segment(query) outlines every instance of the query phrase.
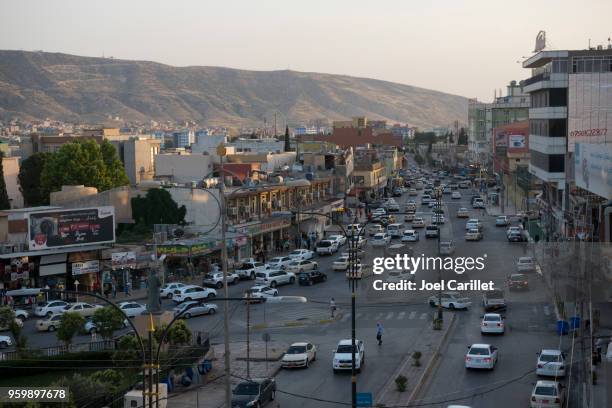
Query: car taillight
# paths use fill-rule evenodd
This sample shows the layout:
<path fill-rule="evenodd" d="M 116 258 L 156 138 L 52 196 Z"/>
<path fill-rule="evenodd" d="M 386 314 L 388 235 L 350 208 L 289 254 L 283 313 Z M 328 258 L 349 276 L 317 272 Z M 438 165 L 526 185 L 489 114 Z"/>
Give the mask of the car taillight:
<path fill-rule="evenodd" d="M 501 327 L 502 326 L 501 323 L 497 323 L 497 327 Z"/>
<path fill-rule="evenodd" d="M 536 402 L 536 397 L 534 396 L 532 396 L 531 399 L 532 402 Z"/>
<path fill-rule="evenodd" d="M 471 357 L 466 357 L 465 360 L 467 361 L 471 361 Z"/>
<path fill-rule="evenodd" d="M 491 358 L 484 358 L 484 361 L 488 363 L 489 362 L 491 362 Z"/>
<path fill-rule="evenodd" d="M 484 327 L 488 326 L 486 325 L 488 324 L 483 322 L 482 325 Z"/>

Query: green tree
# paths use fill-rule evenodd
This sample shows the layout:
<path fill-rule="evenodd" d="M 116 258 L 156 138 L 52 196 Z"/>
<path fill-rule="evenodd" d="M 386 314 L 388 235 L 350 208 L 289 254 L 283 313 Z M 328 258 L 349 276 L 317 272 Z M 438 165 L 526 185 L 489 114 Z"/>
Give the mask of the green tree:
<path fill-rule="evenodd" d="M 122 328 L 125 316 L 115 308 L 111 306 L 106 306 L 95 311 L 92 320 L 97 329 L 97 331 L 103 338 L 108 339 L 112 338 L 114 332 Z"/>
<path fill-rule="evenodd" d="M 63 314 L 60 320 L 60 324 L 57 330 L 56 335 L 59 340 L 64 342 L 67 346 L 71 344 L 74 336 L 83 330 L 85 323 L 85 318 L 79 314 L 74 312 L 68 312 Z"/>
<path fill-rule="evenodd" d="M 26 206 L 32 206 L 49 205 L 49 194 L 42 189 L 41 188 L 41 175 L 45 164 L 49 159 L 52 153 L 37 153 L 24 160 L 21 164 L 18 179 L 22 195 L 23 195 Z"/>
<path fill-rule="evenodd" d="M 4 152 L 0 151 L 0 210 L 10 209 L 10 203 L 6 186 L 6 183 L 4 178 L 3 165 Z"/>
<path fill-rule="evenodd" d="M 113 354 L 112 359 L 116 366 L 132 366 L 137 369 L 142 364 L 143 358 L 139 342 L 136 336 L 132 335 L 123 336 L 118 342 L 116 350 Z"/>
<path fill-rule="evenodd" d="M 187 325 L 184 320 L 178 320 L 173 323 L 166 335 L 164 343 L 168 343 L 172 345 L 183 345 L 187 344 L 191 341 L 192 335 L 191 331 Z M 159 343 L 161 340 L 163 333 L 167 330 L 167 326 L 164 324 L 159 327 L 154 333 L 155 340 Z"/>
<path fill-rule="evenodd" d="M 0 307 L 0 328 L 8 328 L 15 319 L 15 313 L 11 308 L 7 306 L 2 306 L 4 307 Z"/>
<path fill-rule="evenodd" d="M 290 141 L 289 130 L 288 126 L 286 126 L 284 138 L 284 150 L 285 152 L 289 152 L 290 150 Z"/>
<path fill-rule="evenodd" d="M 176 224 L 183 225 L 185 221 L 186 210 L 185 206 L 179 207 L 167 190 L 163 189 L 149 189 L 144 197 L 138 196 L 131 199 L 132 209 L 132 217 L 137 224 L 142 224 L 150 227 L 154 224 Z"/>
<path fill-rule="evenodd" d="M 100 145 L 91 139 L 87 139 L 65 144 L 57 152 L 52 154 L 44 166 L 41 176 L 41 187 L 45 193 L 60 190 L 63 185 L 84 185 L 97 188 L 100 192 L 126 184 L 128 180 L 124 170 L 117 168 L 116 152 L 112 153 L 114 147 L 108 142 Z"/>

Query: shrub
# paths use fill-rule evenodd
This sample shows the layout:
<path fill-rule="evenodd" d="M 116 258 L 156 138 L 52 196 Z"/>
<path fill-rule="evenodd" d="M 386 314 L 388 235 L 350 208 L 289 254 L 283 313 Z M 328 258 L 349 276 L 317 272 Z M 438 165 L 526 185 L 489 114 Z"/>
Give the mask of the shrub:
<path fill-rule="evenodd" d="M 412 355 L 413 361 L 413 365 L 417 367 L 421 366 L 420 359 L 423 354 L 419 351 L 414 351 Z"/>
<path fill-rule="evenodd" d="M 399 375 L 395 380 L 396 385 L 399 392 L 405 392 L 406 390 L 407 379 L 405 376 L 401 375 Z"/>

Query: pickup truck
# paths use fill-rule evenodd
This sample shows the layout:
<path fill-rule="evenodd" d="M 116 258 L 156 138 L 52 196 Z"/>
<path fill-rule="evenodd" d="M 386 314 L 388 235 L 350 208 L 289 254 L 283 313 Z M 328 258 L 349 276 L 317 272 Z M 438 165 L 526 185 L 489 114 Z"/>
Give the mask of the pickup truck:
<path fill-rule="evenodd" d="M 491 312 L 498 311 L 506 309 L 506 304 L 504 296 L 504 292 L 501 290 L 494 290 L 488 291 L 483 295 L 483 307 L 486 312 Z"/>

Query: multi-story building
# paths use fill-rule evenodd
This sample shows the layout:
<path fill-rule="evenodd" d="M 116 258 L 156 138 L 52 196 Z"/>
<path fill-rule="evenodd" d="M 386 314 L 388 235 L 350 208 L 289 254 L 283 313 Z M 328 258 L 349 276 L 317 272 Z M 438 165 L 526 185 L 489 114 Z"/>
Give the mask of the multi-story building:
<path fill-rule="evenodd" d="M 190 129 L 183 129 L 185 130 L 177 131 L 173 132 L 172 134 L 174 146 L 175 148 L 190 147 L 195 141 L 195 132 Z"/>
<path fill-rule="evenodd" d="M 350 194 L 358 198 L 362 201 L 370 201 L 383 195 L 388 179 L 386 166 L 379 158 L 377 151 L 372 149 L 359 148 L 355 152 L 355 163 L 352 176 L 353 189 Z"/>
<path fill-rule="evenodd" d="M 124 165 L 124 168 L 131 184 L 138 184 L 142 181 L 147 180 L 152 180 L 155 176 L 155 156 L 159 154 L 161 147 L 161 140 L 157 139 L 142 136 L 138 137 L 132 137 L 128 140 L 116 142 L 113 143 L 117 149 L 118 155 Z"/>

